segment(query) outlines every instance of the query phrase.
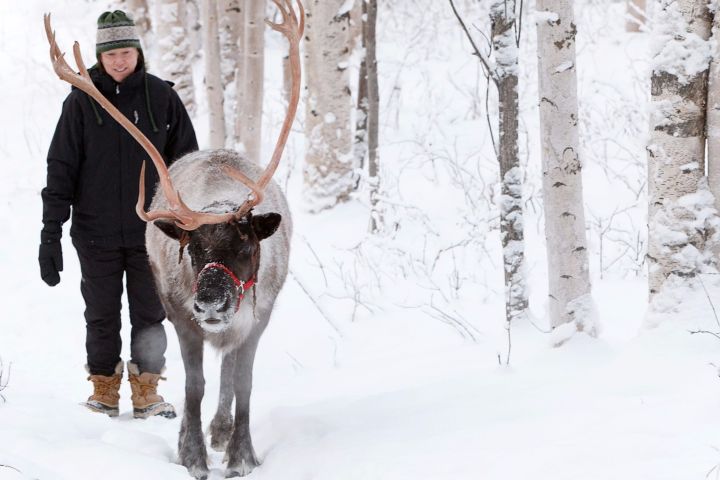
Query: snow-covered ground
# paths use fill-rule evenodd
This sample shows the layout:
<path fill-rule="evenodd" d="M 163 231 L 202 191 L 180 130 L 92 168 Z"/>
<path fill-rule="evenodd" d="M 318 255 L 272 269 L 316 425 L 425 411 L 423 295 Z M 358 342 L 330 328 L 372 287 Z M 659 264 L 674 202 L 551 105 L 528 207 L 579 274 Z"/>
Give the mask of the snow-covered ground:
<path fill-rule="evenodd" d="M 720 305 L 720 277 L 703 276 L 705 289 L 689 290 L 678 311 L 648 318 L 642 260 L 645 224 L 643 183 L 647 85 L 647 38 L 623 33 L 623 2 L 592 0 L 577 1 L 581 118 L 593 290 L 602 331 L 599 340 L 580 335 L 553 349 L 544 316 L 545 278 L 542 218 L 539 212 L 536 88 L 532 17 L 528 14 L 523 29 L 523 152 L 528 168 L 528 255 L 533 323 L 512 326 L 510 366 L 497 363 L 509 353 L 503 315 L 497 220 L 492 208 L 494 167 L 476 64 L 445 2 L 392 2 L 394 11 L 381 10 L 383 30 L 379 47 L 383 117 L 381 158 L 387 165 L 389 216 L 399 229 L 376 240 L 366 237 L 367 204 L 361 198 L 318 216 L 304 213 L 300 199 L 302 136 L 293 134 L 281 178 L 287 177 L 296 230 L 289 278 L 259 349 L 255 370 L 251 425 L 261 465 L 248 478 L 319 480 L 518 479 L 684 480 L 720 477 L 720 419 L 719 338 L 689 331 L 720 330 L 710 302 Z M 0 480 L 189 479 L 186 469 L 174 463 L 180 419 L 132 420 L 129 385 L 122 385 L 121 416 L 115 420 L 87 412 L 77 404 L 90 394 L 85 371 L 84 327 L 77 260 L 67 235 L 64 241 L 65 269 L 59 286 L 50 288 L 40 281 L 36 259 L 46 152 L 67 88 L 51 74 L 41 19 L 50 10 L 62 45 L 79 39 L 87 58 L 92 58 L 95 18 L 108 5 L 102 1 L 31 0 L 13 3 L 0 0 L 0 92 L 0 156 L 5 167 L 0 186 L 0 297 L 4 310 L 0 324 L 0 351 L 7 385 L 0 400 Z M 168 326 L 167 378 L 161 393 L 181 410 L 184 393 L 182 364 L 172 326 Z M 202 419 L 207 426 L 217 400 L 219 357 L 206 354 L 206 395 Z M 266 132 L 272 132 L 280 115 L 278 96 L 270 87 Z M 222 452 L 211 454 L 211 480 L 223 478 Z M 202 113 L 195 119 L 202 143 L 207 130 Z M 277 67 L 270 61 L 266 78 L 277 84 Z"/>

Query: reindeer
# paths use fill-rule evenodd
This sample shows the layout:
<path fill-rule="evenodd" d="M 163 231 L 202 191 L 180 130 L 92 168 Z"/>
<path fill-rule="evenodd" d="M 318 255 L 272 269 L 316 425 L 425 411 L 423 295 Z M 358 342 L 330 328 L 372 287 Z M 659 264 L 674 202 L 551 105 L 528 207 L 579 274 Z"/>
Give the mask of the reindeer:
<path fill-rule="evenodd" d="M 210 426 L 211 447 L 226 451 L 226 477 L 245 476 L 259 463 L 252 444 L 249 427 L 249 406 L 252 384 L 252 369 L 258 342 L 269 321 L 275 300 L 286 279 L 292 226 L 287 201 L 279 186 L 272 179 L 282 154 L 298 105 L 300 90 L 299 44 L 304 27 L 304 8 L 299 0 L 297 15 L 290 0 L 273 0 L 283 17 L 283 23 L 265 22 L 289 40 L 292 87 L 287 113 L 270 162 L 265 171 L 233 150 L 214 150 L 191 153 L 178 160 L 168 169 L 159 153 L 147 138 L 95 88 L 86 70 L 77 41 L 74 45 L 74 54 L 80 73 L 75 73 L 68 65 L 58 47 L 47 14 L 44 21 L 54 69 L 59 77 L 89 94 L 145 148 L 159 173 L 160 187 L 151 202 L 150 211 L 145 211 L 144 185 L 145 165 L 141 168 L 139 196 L 136 211 L 141 218 L 158 228 L 147 228 L 146 245 L 157 287 L 168 318 L 176 328 L 186 375 L 184 413 L 178 440 L 178 459 L 196 479 L 206 479 L 208 474 L 206 446 L 201 424 L 201 404 L 204 394 L 203 353 L 205 340 L 222 352 L 219 404 Z M 230 408 L 235 399 L 234 419 Z"/>

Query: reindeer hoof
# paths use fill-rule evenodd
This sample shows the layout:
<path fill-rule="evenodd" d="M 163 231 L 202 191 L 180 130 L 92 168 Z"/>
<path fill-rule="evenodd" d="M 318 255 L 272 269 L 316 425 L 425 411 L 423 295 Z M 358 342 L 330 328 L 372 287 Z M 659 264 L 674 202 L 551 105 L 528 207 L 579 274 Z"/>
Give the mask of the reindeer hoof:
<path fill-rule="evenodd" d="M 210 435 L 210 444 L 212 449 L 218 452 L 225 452 L 233 431 L 233 416 L 223 417 L 216 416 L 211 423 L 209 431 Z"/>
<path fill-rule="evenodd" d="M 240 465 L 232 468 L 227 468 L 225 478 L 229 478 L 242 477 L 249 475 L 257 465 L 257 463 L 253 464 L 249 463 L 242 459 Z"/>
<path fill-rule="evenodd" d="M 190 435 L 188 431 L 181 431 L 178 455 L 178 463 L 186 467 L 191 476 L 198 480 L 202 479 L 206 480 L 209 472 L 207 465 L 207 453 L 202 434 Z"/>
<path fill-rule="evenodd" d="M 209 472 L 207 468 L 203 469 L 202 467 L 190 467 L 192 468 L 188 468 L 188 471 L 191 476 L 197 480 L 207 480 Z"/>

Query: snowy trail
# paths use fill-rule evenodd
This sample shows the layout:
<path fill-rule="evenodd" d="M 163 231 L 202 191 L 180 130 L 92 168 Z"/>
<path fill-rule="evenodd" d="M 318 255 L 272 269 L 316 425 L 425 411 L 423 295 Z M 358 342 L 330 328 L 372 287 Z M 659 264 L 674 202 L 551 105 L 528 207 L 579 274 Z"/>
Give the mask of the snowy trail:
<path fill-rule="evenodd" d="M 516 357 L 510 367 L 497 367 L 487 345 L 451 341 L 438 346 L 436 326 L 420 324 L 413 345 L 406 345 L 400 335 L 388 339 L 381 355 L 371 343 L 329 361 L 311 345 L 295 345 L 292 354 L 300 362 L 326 362 L 325 367 L 297 370 L 286 354 L 288 310 L 281 310 L 262 345 L 255 375 L 252 426 L 256 449 L 264 464 L 249 478 L 352 479 L 472 479 L 523 479 L 527 478 L 654 479 L 702 478 L 720 459 L 715 426 L 720 420 L 716 399 L 720 386 L 711 363 L 719 350 L 716 338 L 688 334 L 687 329 L 713 327 L 704 293 L 696 291 L 695 307 L 674 325 L 664 325 L 623 341 L 576 337 L 561 349 L 553 349 L 533 327 L 517 327 L 513 332 Z M 38 318 L 31 329 L 48 332 L 48 344 L 30 344 L 23 321 L 5 322 L 0 348 L 14 362 L 10 388 L 5 392 L 10 401 L 0 406 L 0 463 L 22 471 L 0 468 L 0 478 L 95 479 L 101 470 L 106 478 L 188 478 L 184 469 L 173 463 L 179 420 L 132 420 L 128 404 L 129 388 L 123 385 L 124 408 L 116 420 L 88 413 L 77 404 L 88 392 L 77 361 L 82 358 L 82 322 L 52 317 L 52 306 L 34 306 Z M 181 406 L 183 391 L 181 368 L 174 337 L 170 334 L 169 379 L 164 386 L 169 400 Z M 217 359 L 209 354 L 203 424 L 208 425 L 217 396 Z M 624 330 L 623 319 L 609 297 L 601 314 L 608 332 Z M 211 453 L 211 479 L 223 478 L 221 453 Z M 354 334 L 361 337 L 379 326 L 364 325 Z M 282 303 L 300 292 L 290 284 Z M 82 308 L 75 302 L 66 302 L 68 310 Z"/>

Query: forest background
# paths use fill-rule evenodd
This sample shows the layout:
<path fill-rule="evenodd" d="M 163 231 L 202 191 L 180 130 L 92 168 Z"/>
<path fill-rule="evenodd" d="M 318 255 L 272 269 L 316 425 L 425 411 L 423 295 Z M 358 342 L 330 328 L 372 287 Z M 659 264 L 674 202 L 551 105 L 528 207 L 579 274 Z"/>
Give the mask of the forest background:
<path fill-rule="evenodd" d="M 370 197 L 375 183 L 367 170 L 350 163 L 351 190 L 337 203 L 307 182 L 308 137 L 307 90 L 277 177 L 288 193 L 296 229 L 291 256 L 291 272 L 257 356 L 251 423 L 262 464 L 249 478 L 378 479 L 453 478 L 608 478 L 687 479 L 717 476 L 719 401 L 717 319 L 715 312 L 720 283 L 711 261 L 694 257 L 696 269 L 651 306 L 648 293 L 648 146 L 652 144 L 652 71 L 662 34 L 649 19 L 638 32 L 627 32 L 628 7 L 625 1 L 577 0 L 575 6 L 579 143 L 591 302 L 570 328 L 554 325 L 548 311 L 548 268 L 543 189 L 537 24 L 553 20 L 533 2 L 524 2 L 518 52 L 518 157 L 521 169 L 527 309 L 523 317 L 508 323 L 501 227 L 501 183 L 493 139 L 498 140 L 498 98 L 448 1 L 379 1 L 377 44 L 379 94 L 378 195 Z M 60 45 L 68 52 L 72 41 L 79 40 L 86 59 L 92 58 L 96 17 L 107 8 L 129 8 L 103 1 L 33 0 L 19 5 L 0 0 L 0 59 L 7 67 L 0 79 L 0 148 L 6 173 L 0 187 L 0 213 L 5 231 L 0 238 L 0 294 L 6 310 L 0 324 L 0 372 L 0 478 L 91 479 L 100 468 L 108 478 L 188 478 L 185 470 L 174 462 L 179 421 L 133 421 L 128 407 L 117 420 L 88 415 L 77 404 L 87 396 L 79 270 L 68 238 L 63 239 L 66 265 L 60 286 L 49 290 L 39 279 L 36 260 L 46 153 L 67 87 L 51 73 L 41 15 L 51 10 Z M 283 75 L 284 39 L 264 29 L 263 101 L 258 159 L 267 158 L 285 110 Z M 183 35 L 190 52 L 177 58 L 191 67 L 194 121 L 202 148 L 210 148 L 213 132 L 201 27 Z M 356 132 L 358 79 L 362 54 L 348 42 L 347 91 L 334 80 L 323 85 L 346 92 L 348 111 L 329 116 L 351 135 Z M 456 1 L 455 6 L 484 53 L 491 35 L 490 2 Z M 170 325 L 166 397 L 179 408 L 183 400 L 182 366 Z M 147 43 L 151 72 L 178 81 L 161 69 L 173 63 L 163 56 L 163 32 L 152 31 Z M 206 425 L 217 394 L 218 359 L 210 356 L 207 367 Z M 222 478 L 222 454 L 212 454 L 212 478 Z M 368 231 L 372 211 L 383 215 L 376 231 Z M 354 2 L 337 2 L 335 13 L 351 13 Z M 707 43 L 701 62 L 710 67 L 711 43 Z M 232 87 L 225 90 L 227 111 L 234 99 Z M 159 1 L 149 19 L 162 18 Z M 579 323 L 594 328 L 577 333 Z"/>

